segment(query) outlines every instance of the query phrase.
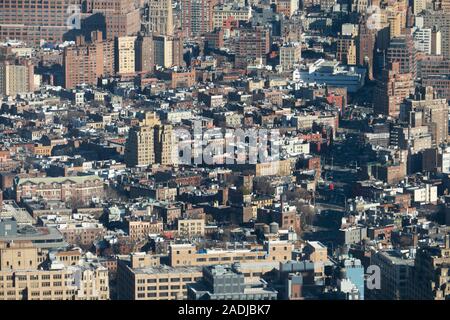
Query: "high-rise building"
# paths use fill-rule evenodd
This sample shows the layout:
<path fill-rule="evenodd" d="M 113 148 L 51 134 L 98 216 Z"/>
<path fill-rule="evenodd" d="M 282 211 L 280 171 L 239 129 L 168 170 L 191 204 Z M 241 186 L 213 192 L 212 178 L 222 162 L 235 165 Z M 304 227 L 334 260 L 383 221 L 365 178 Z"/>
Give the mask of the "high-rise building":
<path fill-rule="evenodd" d="M 413 33 L 415 48 L 419 51 L 429 55 L 440 55 L 442 51 L 441 43 L 442 39 L 441 32 L 435 27 L 431 28 L 416 28 Z"/>
<path fill-rule="evenodd" d="M 449 113 L 447 101 L 446 99 L 437 99 L 434 95 L 434 89 L 431 87 L 423 87 L 416 90 L 416 93 L 410 98 L 406 99 L 404 103 L 401 105 L 400 118 L 405 121 L 413 127 L 420 126 L 427 126 L 432 137 L 432 141 L 435 146 L 437 146 L 448 141 L 448 115 Z"/>
<path fill-rule="evenodd" d="M 135 53 L 136 59 L 135 57 L 136 71 L 139 72 L 149 72 L 153 71 L 155 63 L 154 59 L 155 57 L 153 36 L 139 36 L 136 40 L 135 47 Z"/>
<path fill-rule="evenodd" d="M 216 0 L 181 0 L 181 24 L 183 32 L 185 32 L 185 35 L 192 36 L 197 36 L 202 35 L 213 30 L 214 19 L 213 18 L 213 8 L 219 2 Z"/>
<path fill-rule="evenodd" d="M 299 1 L 297 0 L 275 0 L 276 6 L 276 11 L 277 13 L 281 13 L 287 16 L 287 17 L 291 17 L 299 8 Z"/>
<path fill-rule="evenodd" d="M 14 96 L 20 93 L 25 93 L 34 91 L 34 67 L 32 63 L 29 59 L 5 59 L 0 61 L 0 95 Z"/>
<path fill-rule="evenodd" d="M 361 66 L 367 66 L 368 79 L 373 79 L 373 72 L 374 50 L 376 38 L 376 31 L 373 30 L 367 27 L 367 22 L 364 20 L 360 22 L 358 32 L 357 41 L 357 45 L 356 47 L 357 51 L 356 56 L 357 64 Z"/>
<path fill-rule="evenodd" d="M 432 2 L 429 0 L 413 0 L 413 12 L 416 16 L 427 8 L 427 4 Z"/>
<path fill-rule="evenodd" d="M 141 166 L 147 166 L 155 163 L 163 158 L 166 162 L 170 152 L 169 148 L 164 143 L 172 142 L 171 137 L 169 140 L 169 127 L 166 132 L 156 130 L 157 127 L 161 126 L 160 120 L 159 120 L 154 112 L 147 112 L 144 119 L 140 122 L 139 126 L 134 127 L 130 129 L 126 143 L 125 150 L 125 161 L 128 167 Z M 163 157 L 160 153 L 157 158 L 155 150 L 159 152 L 165 152 Z M 155 137 L 155 132 L 157 132 L 161 135 Z"/>
<path fill-rule="evenodd" d="M 141 166 L 147 166 L 155 163 L 154 140 L 154 128 L 150 126 L 140 126 L 138 127 L 134 127 L 130 129 L 126 143 L 125 152 L 125 161 L 128 167 Z"/>
<path fill-rule="evenodd" d="M 127 75 L 134 74 L 136 70 L 135 55 L 135 45 L 137 37 L 135 36 L 126 36 L 124 37 L 120 37 L 116 38 L 116 52 L 115 56 L 116 60 L 116 72 L 120 75 Z"/>
<path fill-rule="evenodd" d="M 116 37 L 123 37 L 137 34 L 141 29 L 141 22 L 140 9 L 136 4 L 138 3 L 134 0 L 110 0 L 106 1 L 102 0 L 86 0 L 85 5 L 86 12 L 89 14 L 102 16 L 105 19 L 100 19 L 100 17 L 95 17 L 93 23 L 95 27 L 101 30 L 105 33 L 107 39 L 113 39 Z"/>
<path fill-rule="evenodd" d="M 266 61 L 266 56 L 269 52 L 270 49 L 269 34 L 268 30 L 261 28 L 252 29 L 246 28 L 240 28 L 239 31 L 239 37 L 235 51 L 236 52 L 235 61 L 235 66 L 239 68 L 243 67 L 245 68 L 248 64 L 260 59 L 264 65 Z"/>
<path fill-rule="evenodd" d="M 387 51 L 386 58 L 388 65 L 394 62 L 399 61 L 400 73 L 411 73 L 412 77 L 415 78 L 417 70 L 417 51 L 414 45 L 412 35 L 408 34 L 397 37 L 392 38 L 389 46 Z"/>
<path fill-rule="evenodd" d="M 169 165 L 174 164 L 173 151 L 177 149 L 174 148 L 175 138 L 172 125 L 165 124 L 167 125 L 160 125 L 155 127 L 155 138 L 154 142 L 155 144 L 154 148 L 155 154 L 155 162 L 164 165 Z"/>
<path fill-rule="evenodd" d="M 355 37 L 351 36 L 344 36 L 342 35 L 338 37 L 337 42 L 337 49 L 336 56 L 337 60 L 344 64 L 351 65 L 356 65 L 357 56 L 356 48 L 356 44 Z"/>
<path fill-rule="evenodd" d="M 173 36 L 153 36 L 154 46 L 154 61 L 155 65 L 164 67 L 165 68 L 170 68 L 174 66 L 180 66 L 184 65 L 183 58 L 183 39 L 178 35 Z"/>
<path fill-rule="evenodd" d="M 374 94 L 374 112 L 377 113 L 387 115 L 394 117 L 398 116 L 400 112 L 400 106 L 404 99 L 412 93 L 414 88 L 414 82 L 411 73 L 401 73 L 399 62 L 394 62 L 389 69 L 383 69 L 381 78 L 377 82 Z"/>
<path fill-rule="evenodd" d="M 172 0 L 151 0 L 147 2 L 148 14 L 148 31 L 156 35 L 172 35 L 174 30 L 173 19 L 173 15 Z"/>
<path fill-rule="evenodd" d="M 96 85 L 98 81 L 98 78 L 104 74 L 104 57 L 103 46 L 101 42 L 87 43 L 85 41 L 84 36 L 77 36 L 77 38 L 74 46 L 69 46 L 64 49 L 63 57 L 64 77 L 64 84 L 65 88 L 71 89 L 80 84 L 85 84 Z"/>
<path fill-rule="evenodd" d="M 444 246 L 430 246 L 419 248 L 416 254 L 414 265 L 414 275 L 412 279 L 413 288 L 412 299 L 431 300 L 448 300 L 450 296 L 450 286 L 448 272 L 448 266 L 450 262 L 450 236 L 446 234 Z"/>
<path fill-rule="evenodd" d="M 421 17 L 423 17 L 423 27 L 432 29 L 435 27 L 441 31 L 441 38 L 442 54 L 446 59 L 450 59 L 450 16 L 448 12 L 440 11 L 427 10 L 421 13 Z"/>
<path fill-rule="evenodd" d="M 39 45 L 42 40 L 53 42 L 61 42 L 64 36 L 69 30 L 67 25 L 67 21 L 72 14 L 71 8 L 75 6 L 79 8 L 80 0 L 54 0 L 50 1 L 34 0 L 6 0 L 0 2 L 0 41 L 4 41 L 8 39 L 17 39 L 31 45 Z"/>

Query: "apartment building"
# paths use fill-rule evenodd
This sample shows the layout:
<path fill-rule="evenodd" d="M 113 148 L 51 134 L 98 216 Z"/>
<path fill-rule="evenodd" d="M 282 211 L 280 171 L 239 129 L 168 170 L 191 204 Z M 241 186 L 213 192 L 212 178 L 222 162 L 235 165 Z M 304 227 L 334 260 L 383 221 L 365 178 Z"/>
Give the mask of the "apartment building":
<path fill-rule="evenodd" d="M 191 238 L 189 237 L 198 236 L 204 236 L 205 232 L 205 223 L 204 219 L 179 219 L 178 222 L 178 234 L 181 236 Z"/>
<path fill-rule="evenodd" d="M 104 190 L 103 181 L 100 177 L 93 175 L 87 175 L 85 176 L 61 177 L 25 178 L 19 179 L 15 186 L 16 200 L 18 202 L 25 198 L 30 198 L 41 197 L 46 200 L 53 200 L 66 201 L 75 204 L 86 204 L 90 202 L 92 198 L 102 198 L 104 195 Z"/>

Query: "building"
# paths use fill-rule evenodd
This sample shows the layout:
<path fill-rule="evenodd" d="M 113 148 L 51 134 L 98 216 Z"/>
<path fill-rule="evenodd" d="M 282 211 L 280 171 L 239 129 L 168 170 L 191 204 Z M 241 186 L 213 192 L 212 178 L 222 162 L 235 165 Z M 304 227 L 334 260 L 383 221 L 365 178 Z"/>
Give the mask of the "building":
<path fill-rule="evenodd" d="M 178 222 L 178 234 L 184 238 L 201 237 L 203 237 L 205 233 L 205 223 L 204 219 L 179 219 Z"/>
<path fill-rule="evenodd" d="M 135 47 L 135 68 L 136 72 L 143 73 L 148 73 L 154 71 L 155 61 L 154 42 L 152 36 L 138 36 L 136 40 Z"/>
<path fill-rule="evenodd" d="M 154 36 L 153 40 L 154 42 L 154 65 L 166 68 L 170 68 L 174 66 L 184 66 L 183 55 L 183 41 L 180 36 L 176 35 L 177 36 Z"/>
<path fill-rule="evenodd" d="M 349 258 L 342 261 L 342 267 L 341 271 L 343 271 L 345 275 L 344 279 L 349 280 L 353 287 L 357 289 L 358 295 L 358 300 L 365 300 L 365 276 L 364 267 L 361 262 L 361 260 L 353 258 Z M 345 290 L 343 287 L 343 282 L 341 278 L 341 291 L 342 291 L 350 295 L 352 292 L 352 290 Z"/>
<path fill-rule="evenodd" d="M 41 198 L 47 201 L 55 200 L 60 201 L 64 201 L 70 203 L 74 206 L 81 205 L 87 205 L 95 198 L 101 199 L 104 195 L 104 190 L 103 181 L 100 177 L 93 175 L 88 175 L 84 176 L 60 177 L 26 178 L 19 178 L 15 186 L 16 201 L 19 202 L 24 199 L 28 199 Z"/>
<path fill-rule="evenodd" d="M 290 43 L 292 44 L 287 44 L 280 47 L 279 51 L 280 59 L 280 64 L 282 68 L 283 71 L 293 70 L 295 66 L 299 65 L 301 58 L 301 47 L 299 43 Z"/>
<path fill-rule="evenodd" d="M 416 28 L 413 32 L 414 44 L 417 51 L 422 52 L 429 55 L 441 55 L 442 51 L 442 36 L 441 31 L 434 27 L 433 29 L 427 28 Z"/>
<path fill-rule="evenodd" d="M 391 39 L 386 55 L 386 60 L 389 65 L 395 62 L 399 62 L 399 72 L 403 74 L 410 73 L 414 79 L 417 74 L 417 52 L 412 35 L 403 35 Z"/>
<path fill-rule="evenodd" d="M 146 31 L 153 34 L 158 35 L 172 35 L 174 30 L 172 0 L 151 0 L 147 2 L 148 18 L 148 27 Z"/>
<path fill-rule="evenodd" d="M 374 112 L 380 114 L 396 117 L 400 114 L 400 106 L 404 99 L 412 93 L 414 89 L 414 82 L 411 73 L 401 73 L 400 69 L 400 65 L 398 62 L 394 62 L 389 69 L 384 69 L 381 77 L 377 82 L 374 95 Z"/>
<path fill-rule="evenodd" d="M 108 270 L 93 259 L 86 257 L 74 265 L 67 266 L 57 260 L 52 253 L 48 256 L 27 241 L 16 241 L 12 242 L 0 242 L 0 300 L 109 300 L 109 283 Z M 51 260 L 48 266 L 43 263 L 47 259 Z"/>
<path fill-rule="evenodd" d="M 199 36 L 212 31 L 214 26 L 214 13 L 213 9 L 218 2 L 217 0 L 181 0 L 181 27 L 186 36 Z"/>
<path fill-rule="evenodd" d="M 154 114 L 151 113 L 146 115 L 146 117 L 155 117 L 151 122 L 147 122 L 149 118 L 140 125 L 130 129 L 125 148 L 125 161 L 128 167 L 139 166 L 147 166 L 156 163 L 162 164 L 164 165 L 173 164 L 174 154 L 173 154 L 177 149 L 173 147 L 175 138 L 172 126 L 167 124 L 161 124 Z"/>
<path fill-rule="evenodd" d="M 442 38 L 441 40 L 442 54 L 445 60 L 450 58 L 450 17 L 448 13 L 441 10 L 426 10 L 421 13 L 420 17 L 423 17 L 423 28 L 432 29 L 436 27 L 441 32 Z"/>
<path fill-rule="evenodd" d="M 104 68 L 104 54 L 102 41 L 96 42 L 86 43 L 84 36 L 78 36 L 74 46 L 69 46 L 64 49 L 63 57 L 64 77 L 64 85 L 66 89 L 72 89 L 81 84 L 97 85 L 98 79 L 105 73 Z"/>
<path fill-rule="evenodd" d="M 132 259 L 132 257 L 118 261 L 117 285 L 118 299 L 125 300 L 181 300 L 187 298 L 187 285 L 196 282 L 202 278 L 201 267 L 189 266 L 174 267 L 163 265 L 154 265 L 150 259 L 146 259 L 142 256 L 138 256 L 139 259 Z"/>
<path fill-rule="evenodd" d="M 376 37 L 376 32 L 372 29 L 367 26 L 367 20 L 363 20 L 358 26 L 358 32 L 356 50 L 357 50 L 356 55 L 357 64 L 361 66 L 367 66 L 368 79 L 373 79 L 373 73 L 374 53 Z"/>
<path fill-rule="evenodd" d="M 379 267 L 381 276 L 380 283 L 380 289 L 374 289 L 367 291 L 371 299 L 396 300 L 411 299 L 411 278 L 414 266 L 414 259 L 397 251 L 391 250 L 386 250 L 384 251 L 379 251 L 373 254 L 371 258 L 371 264 Z"/>
<path fill-rule="evenodd" d="M 13 40 L 19 40 L 31 45 L 39 45 L 41 41 L 54 42 L 62 42 L 64 36 L 69 30 L 67 24 L 67 20 L 70 15 L 69 7 L 79 5 L 79 0 L 60 0 L 44 2 L 37 0 L 12 0 L 10 1 L 1 1 L 0 4 L 0 35 L 0 41 Z"/>
<path fill-rule="evenodd" d="M 337 48 L 336 55 L 336 59 L 343 64 L 350 65 L 356 65 L 357 61 L 357 57 L 356 38 L 351 35 L 340 35 L 337 39 L 336 44 Z"/>
<path fill-rule="evenodd" d="M 36 227 L 29 225 L 20 225 L 15 218 L 7 218 L 0 220 L 0 242 L 17 242 L 26 241 L 35 247 L 41 249 L 53 249 L 64 248 L 68 245 L 63 236 L 55 227 Z"/>
<path fill-rule="evenodd" d="M 265 29 L 261 28 L 252 29 L 248 28 L 240 28 L 239 31 L 239 38 L 238 38 L 235 50 L 235 67 L 240 68 L 244 68 L 248 65 L 253 63 L 256 61 L 261 60 L 262 64 L 266 64 L 266 56 L 269 52 L 270 48 L 269 36 L 269 32 Z"/>
<path fill-rule="evenodd" d="M 413 287 L 412 292 L 412 299 L 429 300 L 447 300 L 450 296 L 450 290 L 448 272 L 448 268 L 450 260 L 450 236 L 446 235 L 444 239 L 444 245 L 426 246 L 418 249 L 415 258 L 413 265 L 413 270 L 412 283 Z"/>
<path fill-rule="evenodd" d="M 275 0 L 276 7 L 276 11 L 277 13 L 281 13 L 288 17 L 291 17 L 299 8 L 299 1 L 295 0 Z"/>
<path fill-rule="evenodd" d="M 325 61 L 324 59 L 320 59 L 307 67 L 299 70 L 295 70 L 293 76 L 293 80 L 308 83 L 326 84 L 327 86 L 340 87 L 347 87 L 348 92 L 351 93 L 357 92 L 365 83 L 366 73 L 366 69 L 358 67 L 349 67 L 341 64 L 337 61 Z"/>
<path fill-rule="evenodd" d="M 154 136 L 154 128 L 149 126 L 140 126 L 138 127 L 134 127 L 130 129 L 126 143 L 125 156 L 125 161 L 128 167 L 141 166 L 147 166 L 155 163 Z"/>
<path fill-rule="evenodd" d="M 338 238 L 339 243 L 345 245 L 357 244 L 367 238 L 367 227 L 361 226 L 351 226 L 351 227 L 339 229 L 339 233 Z"/>
<path fill-rule="evenodd" d="M 116 72 L 120 75 L 134 75 L 136 70 L 136 62 L 135 47 L 137 36 L 127 36 L 125 37 L 120 37 L 116 38 L 116 51 L 115 55 L 116 59 Z"/>
<path fill-rule="evenodd" d="M 34 79 L 34 66 L 29 59 L 5 60 L 0 60 L 0 95 L 16 97 L 15 96 L 20 93 L 26 93 L 33 92 L 35 88 Z"/>
<path fill-rule="evenodd" d="M 228 250 L 216 249 L 198 250 L 194 244 L 174 244 L 169 247 L 169 255 L 170 265 L 174 267 L 183 266 L 200 266 L 222 264 L 230 264 L 236 262 L 247 262 L 251 263 L 255 262 L 272 261 L 286 261 L 291 259 L 292 253 L 292 245 L 286 241 L 271 241 L 265 243 L 263 247 L 258 250 L 244 249 L 234 250 L 232 249 Z"/>
<path fill-rule="evenodd" d="M 401 106 L 400 118 L 408 123 L 413 127 L 423 126 L 427 126 L 432 136 L 434 146 L 438 146 L 448 141 L 448 105 L 446 99 L 437 99 L 435 96 L 433 87 L 423 87 L 417 91 L 414 96 L 405 100 L 405 101 Z"/>
<path fill-rule="evenodd" d="M 131 240 L 136 241 L 146 240 L 150 234 L 158 234 L 162 233 L 163 229 L 163 223 L 159 221 L 149 221 L 141 220 L 135 219 L 137 220 L 128 220 L 127 223 L 128 234 L 129 234 Z"/>
<path fill-rule="evenodd" d="M 216 265 L 218 266 L 203 267 L 203 276 L 202 280 L 188 286 L 188 299 L 191 300 L 277 300 L 278 291 L 268 287 L 266 282 L 262 280 L 259 284 L 246 284 L 244 274 L 236 269 L 232 266 Z"/>
<path fill-rule="evenodd" d="M 249 21 L 251 17 L 251 7 L 240 6 L 237 2 L 233 3 L 228 3 L 216 5 L 213 9 L 213 28 L 222 28 L 225 21 L 231 17 L 237 21 Z"/>
<path fill-rule="evenodd" d="M 117 37 L 123 37 L 135 35 L 141 30 L 141 25 L 140 8 L 135 1 L 125 0 L 111 0 L 107 1 L 101 0 L 86 0 L 84 8 L 86 13 L 90 15 L 91 19 L 89 17 L 82 22 L 85 26 L 85 28 L 91 28 L 103 31 L 106 38 L 112 40 Z M 92 22 L 88 20 L 93 20 Z"/>

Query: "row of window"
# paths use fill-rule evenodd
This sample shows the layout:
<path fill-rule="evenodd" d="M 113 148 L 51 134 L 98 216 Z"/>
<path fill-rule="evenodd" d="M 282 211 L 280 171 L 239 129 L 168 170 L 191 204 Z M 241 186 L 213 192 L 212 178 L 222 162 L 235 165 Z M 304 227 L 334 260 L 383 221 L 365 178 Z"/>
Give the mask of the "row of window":
<path fill-rule="evenodd" d="M 203 277 L 193 277 L 195 278 L 189 277 L 183 277 L 183 278 L 169 278 L 171 279 L 166 278 L 162 278 L 156 279 L 152 278 L 148 279 L 138 279 L 137 282 L 139 284 L 150 283 L 154 283 L 158 282 L 160 283 L 175 282 L 180 282 L 180 279 L 183 281 L 181 282 L 188 282 L 197 281 L 201 279 Z"/>

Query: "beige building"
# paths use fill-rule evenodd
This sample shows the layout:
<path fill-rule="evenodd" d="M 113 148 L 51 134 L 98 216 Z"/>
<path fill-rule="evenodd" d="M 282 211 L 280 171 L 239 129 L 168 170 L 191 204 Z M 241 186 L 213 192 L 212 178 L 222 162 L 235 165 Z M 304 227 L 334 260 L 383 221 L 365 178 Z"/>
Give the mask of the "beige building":
<path fill-rule="evenodd" d="M 172 125 L 160 125 L 155 127 L 155 162 L 164 165 L 169 165 L 174 164 L 174 156 L 173 152 L 177 149 L 173 147 L 175 142 L 175 138 Z"/>
<path fill-rule="evenodd" d="M 128 167 L 139 166 L 147 166 L 155 163 L 154 140 L 154 128 L 150 126 L 141 126 L 130 129 L 125 149 L 125 161 Z"/>
<path fill-rule="evenodd" d="M 136 241 L 147 239 L 150 234 L 160 234 L 163 230 L 163 223 L 157 221 L 153 222 L 149 221 L 143 221 L 138 220 L 134 221 L 128 221 L 128 230 L 131 240 Z"/>
<path fill-rule="evenodd" d="M 204 236 L 205 232 L 205 223 L 204 219 L 184 219 L 182 220 L 178 220 L 178 232 L 179 236 L 181 236 L 189 238 L 195 236 Z"/>
<path fill-rule="evenodd" d="M 82 261 L 79 261 L 75 264 L 68 266 L 50 254 L 50 256 L 36 248 L 29 241 L 0 242 L 0 300 L 105 300 L 109 299 L 109 281 L 107 269 L 91 259 L 86 258 Z M 48 268 L 41 264 L 48 258 L 50 259 L 50 264 Z"/>
<path fill-rule="evenodd" d="M 214 7 L 213 14 L 213 28 L 219 28 L 223 27 L 223 22 L 231 17 L 235 20 L 240 21 L 248 21 L 251 17 L 251 12 L 250 7 L 244 7 L 233 4 L 227 4 L 223 5 L 219 5 Z"/>
<path fill-rule="evenodd" d="M 301 55 L 301 45 L 298 43 L 292 43 L 294 44 L 285 45 L 281 47 L 280 48 L 280 64 L 282 67 L 283 71 L 287 70 L 291 70 L 297 65 L 300 63 Z"/>
<path fill-rule="evenodd" d="M 337 60 L 344 64 L 351 65 L 356 65 L 356 57 L 357 53 L 356 46 L 356 38 L 352 36 L 340 36 L 337 40 L 337 51 L 336 56 L 337 54 Z"/>
<path fill-rule="evenodd" d="M 174 30 L 173 21 L 173 17 L 172 0 L 149 0 L 148 3 L 148 31 L 154 34 L 159 35 L 172 35 Z"/>
<path fill-rule="evenodd" d="M 269 241 L 264 244 L 263 248 L 251 249 L 228 250 L 222 249 L 209 249 L 199 252 L 194 244 L 174 244 L 170 246 L 169 253 L 170 265 L 174 267 L 183 266 L 201 266 L 221 264 L 230 264 L 236 262 L 248 263 L 269 261 L 272 262 L 278 262 L 290 260 L 292 256 L 293 245 L 286 241 Z"/>
<path fill-rule="evenodd" d="M 125 149 L 125 161 L 128 167 L 137 166 L 147 166 L 156 163 L 167 165 L 173 164 L 173 152 L 177 150 L 173 147 L 174 141 L 173 129 L 171 125 L 162 125 L 154 113 L 147 113 L 145 118 L 138 127 L 130 129 Z"/>
<path fill-rule="evenodd" d="M 135 50 L 136 36 L 126 36 L 124 37 L 118 37 L 116 40 L 116 68 L 117 73 L 121 75 L 134 74 L 135 72 Z"/>
<path fill-rule="evenodd" d="M 18 64 L 7 61 L 0 61 L 0 95 L 5 95 L 14 96 L 20 93 L 25 93 L 34 91 L 34 68 L 32 64 L 28 62 L 25 62 L 21 64 Z"/>
<path fill-rule="evenodd" d="M 179 300 L 187 298 L 187 284 L 195 282 L 202 278 L 202 272 L 201 267 L 184 266 L 178 267 L 172 267 L 164 265 L 157 265 L 150 259 L 143 256 L 137 257 L 132 255 L 126 260 L 119 260 L 118 265 L 117 283 L 119 299 L 126 300 Z"/>

